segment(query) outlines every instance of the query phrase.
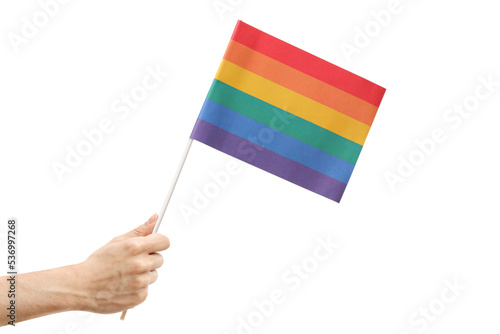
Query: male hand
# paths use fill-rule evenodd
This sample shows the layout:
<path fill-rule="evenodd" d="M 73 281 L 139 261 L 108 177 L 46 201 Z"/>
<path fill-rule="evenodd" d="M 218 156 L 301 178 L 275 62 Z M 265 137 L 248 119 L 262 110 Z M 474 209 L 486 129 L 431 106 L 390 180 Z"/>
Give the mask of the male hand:
<path fill-rule="evenodd" d="M 151 234 L 158 217 L 155 213 L 146 223 L 131 231 L 115 238 L 89 256 L 87 260 L 74 266 L 79 277 L 78 281 L 83 293 L 82 303 L 77 307 L 83 311 L 102 313 L 115 313 L 131 308 L 141 303 L 146 299 L 148 292 L 148 286 L 156 281 L 158 277 L 156 269 L 162 266 L 164 257 L 156 252 L 166 250 L 170 245 L 169 239 L 165 236 L 157 233 Z"/>

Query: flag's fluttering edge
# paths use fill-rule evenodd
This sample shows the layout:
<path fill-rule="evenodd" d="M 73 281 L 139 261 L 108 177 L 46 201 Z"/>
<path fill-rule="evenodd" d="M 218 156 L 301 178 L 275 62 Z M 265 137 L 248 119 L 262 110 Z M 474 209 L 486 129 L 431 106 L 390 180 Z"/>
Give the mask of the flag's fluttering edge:
<path fill-rule="evenodd" d="M 225 54 L 190 137 L 223 152 L 335 201 L 340 202 L 386 89 L 263 32 L 239 20 Z"/>

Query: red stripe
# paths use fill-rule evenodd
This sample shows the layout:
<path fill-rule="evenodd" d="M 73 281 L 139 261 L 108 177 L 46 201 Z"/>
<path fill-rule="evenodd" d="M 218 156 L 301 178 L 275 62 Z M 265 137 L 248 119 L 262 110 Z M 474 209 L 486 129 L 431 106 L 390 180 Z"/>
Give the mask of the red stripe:
<path fill-rule="evenodd" d="M 245 45 L 250 48 L 313 77 L 344 91 L 378 107 L 385 92 L 385 88 L 379 86 L 363 78 L 285 42 L 259 30 L 239 20 L 231 39 Z"/>

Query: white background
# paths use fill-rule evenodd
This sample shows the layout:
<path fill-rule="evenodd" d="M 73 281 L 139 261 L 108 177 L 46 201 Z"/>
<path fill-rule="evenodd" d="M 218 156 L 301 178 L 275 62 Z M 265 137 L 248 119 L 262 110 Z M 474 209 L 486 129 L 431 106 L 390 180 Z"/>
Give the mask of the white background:
<path fill-rule="evenodd" d="M 410 325 L 409 317 L 439 298 L 447 280 L 457 280 L 467 288 L 424 331 L 430 333 L 499 332 L 500 292 L 498 206 L 499 171 L 497 136 L 500 87 L 454 130 L 443 118 L 447 110 L 475 93 L 481 75 L 500 81 L 498 33 L 500 29 L 497 9 L 491 0 L 461 1 L 401 1 L 401 11 L 349 61 L 340 48 L 343 42 L 352 44 L 357 30 L 374 20 L 370 13 L 387 8 L 389 1 L 274 1 L 254 0 L 232 1 L 232 9 L 220 17 L 210 1 L 94 1 L 70 1 L 16 53 L 7 36 L 11 33 L 21 34 L 23 21 L 41 10 L 38 1 L 4 1 L 0 6 L 0 221 L 12 216 L 19 218 L 21 272 L 30 272 L 80 262 L 108 240 L 139 225 L 160 208 L 189 135 L 235 25 L 237 18 L 385 87 L 387 92 L 342 202 L 338 204 L 253 167 L 241 164 L 241 172 L 188 223 L 179 212 L 180 205 L 192 205 L 194 192 L 212 181 L 208 173 L 222 171 L 233 158 L 195 142 L 160 232 L 170 237 L 172 245 L 164 254 L 165 264 L 145 303 L 129 311 L 125 322 L 118 321 L 119 314 L 99 316 L 72 312 L 30 321 L 2 331 L 21 333 L 72 333 L 71 326 L 77 326 L 77 333 L 143 332 L 182 333 L 237 333 L 238 317 L 246 318 L 255 308 L 252 303 L 266 299 L 274 288 L 289 292 L 286 300 L 253 333 L 416 333 L 422 328 Z M 54 161 L 64 162 L 67 146 L 74 147 L 84 138 L 82 131 L 96 128 L 103 118 L 112 118 L 116 128 L 60 183 L 51 166 Z M 282 274 L 311 255 L 317 244 L 316 238 L 330 236 L 342 246 L 293 292 L 281 279 Z M 429 138 L 436 127 L 444 130 L 448 138 L 392 192 L 384 173 L 397 171 L 400 156 L 407 158 L 417 149 L 415 141 Z M 122 121 L 111 109 L 112 102 L 142 82 L 148 66 L 170 72 L 165 81 Z"/>

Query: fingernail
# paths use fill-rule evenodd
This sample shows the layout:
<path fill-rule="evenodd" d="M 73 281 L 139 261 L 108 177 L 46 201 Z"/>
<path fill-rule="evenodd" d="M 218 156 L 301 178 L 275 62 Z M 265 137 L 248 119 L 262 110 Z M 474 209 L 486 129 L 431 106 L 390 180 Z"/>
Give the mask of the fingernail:
<path fill-rule="evenodd" d="M 155 220 L 156 214 L 152 215 L 154 216 L 151 216 L 147 222 L 147 224 L 152 224 Z"/>

